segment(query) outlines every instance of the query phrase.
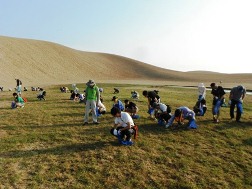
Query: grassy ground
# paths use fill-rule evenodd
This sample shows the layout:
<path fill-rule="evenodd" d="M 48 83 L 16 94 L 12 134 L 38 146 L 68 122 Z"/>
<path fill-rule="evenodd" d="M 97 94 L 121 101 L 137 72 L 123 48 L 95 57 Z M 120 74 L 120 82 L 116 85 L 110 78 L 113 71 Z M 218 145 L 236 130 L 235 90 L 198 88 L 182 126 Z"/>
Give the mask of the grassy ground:
<path fill-rule="evenodd" d="M 113 123 L 113 117 L 108 113 L 99 118 L 101 125 L 94 125 L 82 126 L 85 107 L 81 104 L 69 100 L 70 93 L 61 93 L 58 85 L 46 88 L 47 94 L 46 101 L 40 101 L 36 99 L 37 92 L 29 91 L 22 93 L 29 100 L 23 109 L 10 109 L 12 98 L 12 92 L 0 92 L 1 121 L 0 132 L 0 188 L 141 188 L 252 188 L 252 105 L 252 96 L 247 96 L 244 102 L 244 113 L 242 117 L 243 123 L 237 123 L 229 120 L 229 108 L 223 107 L 221 111 L 220 124 L 212 124 L 211 105 L 211 93 L 207 91 L 208 110 L 204 117 L 197 117 L 198 130 L 187 130 L 174 126 L 168 129 L 158 125 L 153 121 L 148 119 L 146 99 L 141 95 L 139 100 L 135 100 L 140 109 L 141 118 L 135 122 L 139 127 L 139 137 L 131 147 L 118 145 L 116 138 L 108 133 Z M 197 98 L 197 89 L 186 89 L 163 86 L 118 85 L 102 84 L 97 86 L 104 88 L 103 98 L 106 106 L 109 111 L 112 105 L 113 87 L 120 88 L 119 98 L 123 100 L 130 97 L 130 91 L 135 90 L 141 94 L 143 90 L 159 89 L 162 102 L 170 104 L 173 110 L 182 105 L 192 108 Z M 77 85 L 83 91 L 85 85 Z"/>

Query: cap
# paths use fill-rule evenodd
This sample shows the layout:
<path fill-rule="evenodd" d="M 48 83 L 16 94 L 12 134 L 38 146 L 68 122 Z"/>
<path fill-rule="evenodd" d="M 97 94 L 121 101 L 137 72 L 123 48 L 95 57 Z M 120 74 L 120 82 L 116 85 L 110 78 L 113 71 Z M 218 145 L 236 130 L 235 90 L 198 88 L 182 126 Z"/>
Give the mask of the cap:
<path fill-rule="evenodd" d="M 112 101 L 115 101 L 113 100 L 118 99 L 118 97 L 117 96 L 113 96 Z"/>

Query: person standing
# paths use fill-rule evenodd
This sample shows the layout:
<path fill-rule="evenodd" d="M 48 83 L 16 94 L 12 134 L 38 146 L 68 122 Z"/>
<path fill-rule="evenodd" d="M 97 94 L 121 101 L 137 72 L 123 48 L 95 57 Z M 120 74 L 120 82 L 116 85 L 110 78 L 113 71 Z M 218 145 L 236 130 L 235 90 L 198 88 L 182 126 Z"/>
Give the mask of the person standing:
<path fill-rule="evenodd" d="M 206 98 L 206 89 L 203 83 L 199 83 L 198 88 L 198 101 L 199 101 Z"/>
<path fill-rule="evenodd" d="M 22 87 L 22 83 L 20 79 L 15 79 L 17 84 L 16 85 L 16 90 L 18 95 L 21 96 Z"/>
<path fill-rule="evenodd" d="M 220 108 L 222 105 L 224 101 L 225 94 L 226 94 L 222 86 L 219 86 L 215 83 L 211 83 L 211 85 L 210 85 L 212 89 L 211 93 L 213 96 L 212 110 L 213 118 L 213 122 L 215 123 L 219 123 L 219 120 Z"/>
<path fill-rule="evenodd" d="M 232 120 L 235 116 L 234 117 L 234 113 L 235 105 L 237 109 L 236 114 L 236 122 L 240 122 L 241 115 L 243 112 L 243 108 L 242 103 L 243 105 L 243 99 L 245 98 L 246 92 L 246 88 L 243 86 L 239 85 L 237 86 L 232 88 L 230 92 L 229 99 L 231 101 L 230 108 L 230 116 Z"/>
<path fill-rule="evenodd" d="M 89 113 L 91 109 L 93 122 L 94 124 L 98 124 L 100 123 L 96 120 L 98 119 L 97 117 L 96 108 L 99 102 L 100 96 L 99 88 L 98 88 L 93 80 L 89 80 L 86 84 L 87 86 L 85 92 L 86 102 L 86 106 L 84 120 L 84 124 L 82 125 L 87 125 L 88 123 Z"/>

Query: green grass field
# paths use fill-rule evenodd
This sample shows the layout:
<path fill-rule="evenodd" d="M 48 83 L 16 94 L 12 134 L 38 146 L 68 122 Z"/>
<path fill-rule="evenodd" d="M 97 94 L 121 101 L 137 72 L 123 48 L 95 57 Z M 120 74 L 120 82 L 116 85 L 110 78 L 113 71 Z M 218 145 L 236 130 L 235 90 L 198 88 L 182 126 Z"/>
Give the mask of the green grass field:
<path fill-rule="evenodd" d="M 0 131 L 0 188 L 127 188 L 212 188 L 252 188 L 252 96 L 247 95 L 244 101 L 244 113 L 242 117 L 243 123 L 237 123 L 229 119 L 229 108 L 224 106 L 221 110 L 220 123 L 216 124 L 212 123 L 211 104 L 212 95 L 207 90 L 207 101 L 208 109 L 205 117 L 197 117 L 197 123 L 200 127 L 196 130 L 186 130 L 174 124 L 172 128 L 167 129 L 148 119 L 147 108 L 147 101 L 141 94 L 143 90 L 149 90 L 158 89 L 163 103 L 171 105 L 173 111 L 178 107 L 184 105 L 192 108 L 197 98 L 197 89 L 190 89 L 165 86 L 156 86 L 97 84 L 105 90 L 102 94 L 108 112 L 99 118 L 100 125 L 94 125 L 82 126 L 85 108 L 84 104 L 69 100 L 70 93 L 61 93 L 58 86 L 45 87 L 47 92 L 46 101 L 39 101 L 36 97 L 38 92 L 31 91 L 23 92 L 23 96 L 29 100 L 23 109 L 11 109 L 12 92 L 0 92 L 0 118 L 1 122 Z M 120 88 L 120 92 L 117 96 L 123 101 L 126 98 L 130 99 L 132 89 L 140 92 L 140 99 L 133 101 L 138 105 L 141 118 L 135 122 L 139 127 L 139 138 L 135 140 L 133 146 L 120 146 L 116 138 L 109 133 L 110 129 L 113 124 L 113 117 L 109 114 L 112 104 L 112 99 L 114 86 Z M 80 91 L 84 91 L 84 84 L 79 84 Z"/>

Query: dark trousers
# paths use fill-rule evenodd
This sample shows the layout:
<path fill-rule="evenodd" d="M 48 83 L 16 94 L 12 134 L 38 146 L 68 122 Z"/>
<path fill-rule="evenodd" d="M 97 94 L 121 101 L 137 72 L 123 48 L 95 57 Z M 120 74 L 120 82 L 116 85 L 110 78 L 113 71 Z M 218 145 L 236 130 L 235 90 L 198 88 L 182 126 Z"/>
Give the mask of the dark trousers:
<path fill-rule="evenodd" d="M 242 103 L 238 100 L 231 100 L 230 111 L 230 117 L 233 118 L 234 118 L 234 111 L 235 107 L 237 108 L 236 115 L 236 121 L 239 121 L 241 117 L 241 115 L 243 112 L 243 108 Z"/>

